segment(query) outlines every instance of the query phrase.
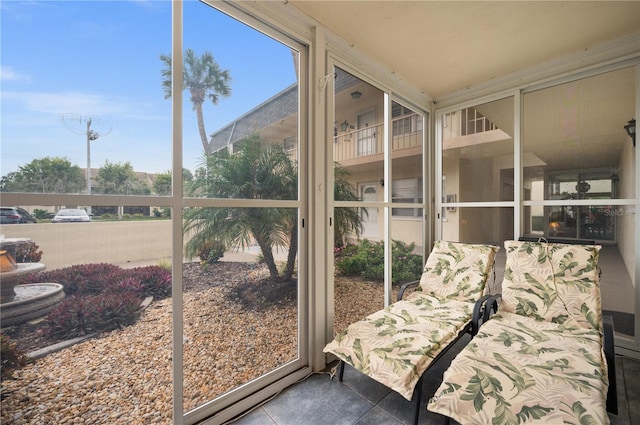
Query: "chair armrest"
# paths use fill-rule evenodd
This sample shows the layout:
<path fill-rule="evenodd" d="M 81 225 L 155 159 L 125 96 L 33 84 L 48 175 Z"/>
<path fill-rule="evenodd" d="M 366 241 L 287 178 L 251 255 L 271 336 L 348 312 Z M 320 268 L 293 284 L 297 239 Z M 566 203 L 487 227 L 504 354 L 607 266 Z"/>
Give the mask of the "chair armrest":
<path fill-rule="evenodd" d="M 399 290 L 397 296 L 397 301 L 403 300 L 402 299 L 405 291 L 409 288 L 415 286 L 419 286 L 417 285 L 421 282 L 419 280 L 415 280 L 415 281 L 408 282 L 403 284 Z"/>
<path fill-rule="evenodd" d="M 485 305 L 488 307 L 484 309 L 483 316 L 483 323 L 490 319 L 491 315 L 498 312 L 499 306 L 498 302 L 501 298 L 501 294 L 495 294 L 490 296 L 490 298 L 486 301 Z"/>
<path fill-rule="evenodd" d="M 608 388 L 606 405 L 607 411 L 616 415 L 618 414 L 617 392 L 617 388 L 615 362 L 615 355 L 614 332 L 613 317 L 609 315 L 603 315 L 603 348 L 608 369 L 609 386 Z"/>
<path fill-rule="evenodd" d="M 499 294 L 495 295 L 486 295 L 482 297 L 475 303 L 472 318 L 470 330 L 472 336 L 476 335 L 481 325 L 489 319 L 491 315 L 491 311 L 497 312 L 498 308 L 498 299 L 502 296 Z"/>

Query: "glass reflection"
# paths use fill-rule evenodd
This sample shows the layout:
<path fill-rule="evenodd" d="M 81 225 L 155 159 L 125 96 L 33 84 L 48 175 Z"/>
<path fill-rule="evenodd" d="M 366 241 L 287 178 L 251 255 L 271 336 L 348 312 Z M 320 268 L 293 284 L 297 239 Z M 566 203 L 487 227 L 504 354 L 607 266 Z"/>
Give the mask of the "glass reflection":
<path fill-rule="evenodd" d="M 396 203 L 423 203 L 423 154 L 422 149 L 424 137 L 423 132 L 423 116 L 398 103 L 393 100 L 392 105 L 392 170 L 393 176 L 391 184 L 391 202 Z M 403 208 L 392 208 L 392 216 L 394 220 L 394 225 L 399 227 L 398 231 L 408 231 L 411 226 L 410 220 L 422 221 L 423 208 Z"/>
<path fill-rule="evenodd" d="M 459 208 L 443 208 L 442 239 L 446 240 L 473 243 L 493 244 L 501 248 L 496 257 L 496 273 L 490 284 L 491 293 L 499 293 L 503 275 L 505 259 L 503 246 L 505 240 L 513 240 L 514 234 L 513 208 L 504 207 L 500 208 L 490 208 L 463 207 Z"/>
<path fill-rule="evenodd" d="M 632 169 L 635 152 L 624 127 L 626 117 L 635 114 L 635 68 L 631 67 L 524 94 L 523 100 L 524 200 L 622 199 L 635 197 L 634 188 L 635 184 Z M 622 117 L 619 119 L 609 119 L 609 117 Z"/>
<path fill-rule="evenodd" d="M 365 182 L 378 184 L 383 178 L 384 128 L 384 92 L 339 68 L 335 68 L 336 77 L 335 82 L 335 117 L 332 149 L 334 161 L 349 169 L 353 182 Z"/>
<path fill-rule="evenodd" d="M 345 234 L 340 236 L 334 249 L 335 274 L 334 279 L 335 310 L 334 315 L 334 332 L 337 333 L 343 330 L 350 324 L 384 307 L 384 245 L 382 241 L 365 237 L 357 237 L 360 233 L 352 226 L 363 219 L 360 229 L 365 225 L 371 211 L 379 212 L 377 208 L 335 208 L 336 224 L 340 220 L 350 220 L 350 230 Z M 345 223 L 335 228 L 346 228 Z M 340 245 L 339 240 L 343 240 L 347 242 Z"/>
<path fill-rule="evenodd" d="M 514 189 L 513 160 L 514 156 L 513 137 L 513 110 L 514 98 L 507 98 L 446 114 L 442 117 L 443 143 L 442 172 L 446 179 L 446 190 L 443 201 L 448 202 L 474 202 L 507 201 L 513 200 Z"/>

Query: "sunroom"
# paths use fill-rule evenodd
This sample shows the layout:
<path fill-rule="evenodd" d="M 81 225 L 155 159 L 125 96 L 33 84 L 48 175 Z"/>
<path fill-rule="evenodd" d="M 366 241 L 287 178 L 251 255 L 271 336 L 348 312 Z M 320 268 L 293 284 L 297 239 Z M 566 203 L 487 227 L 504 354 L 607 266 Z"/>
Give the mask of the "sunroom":
<path fill-rule="evenodd" d="M 2 419 L 19 423 L 63 423 L 63 417 L 82 417 L 92 423 L 225 423 L 333 362 L 321 350 L 344 325 L 393 302 L 398 286 L 396 240 L 423 262 L 435 240 L 496 244 L 523 237 L 591 241 L 601 245 L 603 308 L 615 318 L 617 354 L 640 359 L 640 304 L 638 243 L 640 239 L 638 172 L 634 125 L 640 114 L 640 2 L 464 2 L 341 1 L 205 2 L 13 2 L 3 5 L 2 178 L 41 157 L 66 157 L 83 169 L 130 161 L 137 172 L 169 174 L 172 190 L 133 191 L 131 183 L 115 189 L 3 190 L 2 205 L 49 211 L 64 207 L 144 207 L 158 211 L 157 220 L 104 220 L 96 215 L 90 223 L 2 225 L 5 238 L 28 238 L 40 245 L 48 271 L 79 264 L 110 263 L 126 268 L 162 263 L 172 269 L 172 296 L 150 302 L 137 323 L 54 353 L 17 373 L 16 394 L 46 386 L 55 395 L 31 407 L 25 394 L 16 404 L 3 403 Z M 290 161 L 286 190 L 252 190 L 269 180 L 256 178 L 250 192 L 243 177 L 224 187 L 215 167 L 244 165 L 244 176 L 271 175 L 269 166 L 233 160 L 250 157 L 252 139 L 259 150 L 276 146 Z M 344 274 L 339 261 L 342 244 L 360 245 L 366 240 L 381 258 L 377 281 Z M 57 19 L 46 55 L 68 58 L 68 65 L 50 66 L 47 75 L 29 75 L 29 59 L 42 43 L 21 38 L 25 32 L 37 33 L 47 13 Z M 217 76 L 224 87 L 200 103 L 190 81 L 202 53 L 209 51 L 231 78 Z M 199 263 L 193 240 L 219 241 L 221 216 L 246 227 L 241 236 L 229 225 L 224 257 L 205 266 Z M 261 239 L 255 223 L 272 223 L 276 216 L 279 240 Z M 505 259 L 502 249 L 490 287 L 499 293 Z M 94 359 L 84 371 L 68 372 L 80 356 Z M 114 15 L 112 26 L 95 18 Z M 196 52 L 196 62 L 189 62 L 188 49 Z"/>

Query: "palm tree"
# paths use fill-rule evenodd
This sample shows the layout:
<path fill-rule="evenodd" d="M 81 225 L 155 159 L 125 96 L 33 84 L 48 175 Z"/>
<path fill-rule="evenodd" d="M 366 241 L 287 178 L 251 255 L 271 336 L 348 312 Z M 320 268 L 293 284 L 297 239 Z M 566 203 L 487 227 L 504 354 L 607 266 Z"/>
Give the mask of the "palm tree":
<path fill-rule="evenodd" d="M 209 51 L 205 51 L 200 58 L 196 56 L 193 50 L 187 49 L 184 56 L 184 68 L 183 72 L 184 90 L 190 90 L 190 99 L 196 112 L 199 133 L 205 153 L 211 153 L 211 149 L 205 128 L 203 114 L 203 104 L 207 98 L 215 105 L 218 103 L 220 96 L 227 97 L 232 93 L 229 85 L 231 78 L 228 70 L 222 70 Z M 161 72 L 163 78 L 162 83 L 165 99 L 170 98 L 172 94 L 171 89 L 172 60 L 170 55 L 161 55 L 160 60 L 165 64 Z"/>
<path fill-rule="evenodd" d="M 281 145 L 262 148 L 259 137 L 253 136 L 236 144 L 239 148 L 238 153 L 230 154 L 226 149 L 212 154 L 206 154 L 193 182 L 187 187 L 189 196 L 246 199 L 292 200 L 297 198 L 297 165 L 288 156 Z M 194 208 L 185 211 L 185 232 L 190 232 L 194 235 L 186 245 L 186 256 L 194 256 L 203 245 L 215 241 L 222 242 L 226 247 L 245 248 L 254 240 L 258 245 L 272 278 L 280 278 L 273 252 L 274 247 L 289 245 L 289 254 L 286 268 L 283 278 L 288 280 L 292 278 L 297 250 L 297 212 L 290 208 L 248 208 L 222 207 L 220 208 Z"/>
<path fill-rule="evenodd" d="M 334 209 L 334 243 L 335 247 L 341 247 L 347 244 L 347 238 L 351 235 L 359 237 L 363 230 L 363 225 L 362 218 L 357 208 L 346 208 L 342 207 Z M 349 171 L 337 162 L 334 165 L 334 200 L 339 201 L 359 201 L 356 189 L 348 180 L 349 175 Z M 367 215 L 366 209 L 361 210 Z"/>
<path fill-rule="evenodd" d="M 186 255 L 193 258 L 204 245 L 220 242 L 226 247 L 247 248 L 254 240 L 259 246 L 272 278 L 288 281 L 293 278 L 298 247 L 298 214 L 295 208 L 258 208 L 217 207 L 187 209 L 184 214 L 185 222 L 184 231 L 193 235 L 186 245 Z M 281 145 L 263 146 L 258 136 L 252 136 L 238 143 L 239 150 L 231 155 L 227 150 L 205 155 L 193 181 L 187 188 L 188 196 L 219 198 L 281 200 L 296 200 L 298 190 L 298 174 L 297 163 L 288 156 Z M 335 217 L 336 234 L 340 234 L 341 241 L 348 234 L 360 235 L 362 228 L 361 217 L 355 208 L 338 208 Z M 347 180 L 348 172 L 336 163 L 335 200 L 357 200 L 355 189 Z M 274 247 L 288 247 L 287 263 L 281 277 L 273 255 Z"/>

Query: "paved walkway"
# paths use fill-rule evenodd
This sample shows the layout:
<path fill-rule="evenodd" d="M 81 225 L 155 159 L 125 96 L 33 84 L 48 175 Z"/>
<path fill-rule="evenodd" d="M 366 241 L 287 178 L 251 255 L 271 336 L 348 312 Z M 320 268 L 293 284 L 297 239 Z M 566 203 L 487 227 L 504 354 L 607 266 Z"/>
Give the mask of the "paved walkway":
<path fill-rule="evenodd" d="M 231 262 L 257 262 L 261 254 L 261 249 L 257 246 L 251 246 L 244 250 L 235 250 L 226 252 L 220 261 Z M 171 257 L 159 259 L 143 260 L 118 264 L 120 267 L 127 268 L 142 267 L 152 265 L 158 265 L 161 261 L 167 263 L 171 263 Z M 274 255 L 276 262 L 285 262 L 287 258 L 287 253 L 283 248 L 278 250 L 274 250 Z M 189 259 L 184 257 L 183 262 L 188 262 L 197 261 L 197 258 Z"/>

